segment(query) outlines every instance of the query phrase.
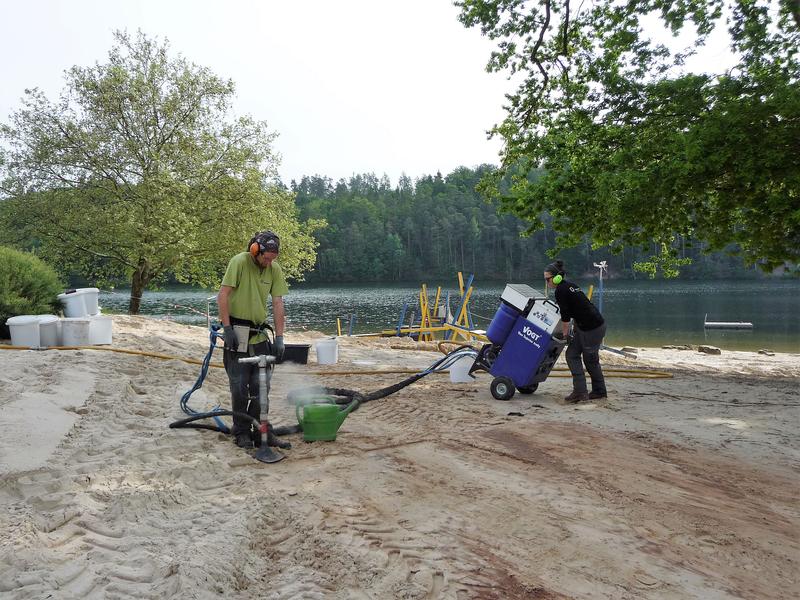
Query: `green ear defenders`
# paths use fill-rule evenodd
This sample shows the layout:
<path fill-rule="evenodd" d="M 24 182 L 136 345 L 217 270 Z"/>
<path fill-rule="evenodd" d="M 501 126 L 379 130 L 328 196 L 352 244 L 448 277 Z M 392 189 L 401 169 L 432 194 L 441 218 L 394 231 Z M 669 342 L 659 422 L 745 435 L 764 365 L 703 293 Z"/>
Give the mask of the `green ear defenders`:
<path fill-rule="evenodd" d="M 556 274 L 552 279 L 553 284 L 556 285 L 560 284 L 563 280 L 563 276 L 560 274 Z"/>

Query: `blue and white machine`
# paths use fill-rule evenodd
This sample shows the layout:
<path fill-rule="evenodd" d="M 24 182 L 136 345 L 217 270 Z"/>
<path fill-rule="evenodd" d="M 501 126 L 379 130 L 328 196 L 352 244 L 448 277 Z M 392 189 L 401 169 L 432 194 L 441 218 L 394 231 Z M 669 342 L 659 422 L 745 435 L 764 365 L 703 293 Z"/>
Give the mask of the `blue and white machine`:
<path fill-rule="evenodd" d="M 501 303 L 487 331 L 490 342 L 481 348 L 470 371 L 485 370 L 494 376 L 490 389 L 493 396 L 499 400 L 510 400 L 517 391 L 526 394 L 533 393 L 547 377 L 566 344 L 564 340 L 552 337 L 560 321 L 560 312 L 557 305 L 525 284 L 507 284 L 501 298 Z"/>

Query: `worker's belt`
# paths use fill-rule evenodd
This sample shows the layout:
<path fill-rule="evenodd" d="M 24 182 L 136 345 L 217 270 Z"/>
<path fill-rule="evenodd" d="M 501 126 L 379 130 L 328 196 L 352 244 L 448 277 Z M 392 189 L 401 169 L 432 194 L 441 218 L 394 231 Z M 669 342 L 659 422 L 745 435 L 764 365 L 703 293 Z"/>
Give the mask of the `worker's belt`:
<path fill-rule="evenodd" d="M 266 329 L 274 335 L 274 331 L 267 321 L 260 324 L 257 324 L 250 320 L 245 319 L 241 319 L 230 315 L 229 317 L 231 325 L 246 325 L 250 327 L 252 333 L 263 333 Z"/>

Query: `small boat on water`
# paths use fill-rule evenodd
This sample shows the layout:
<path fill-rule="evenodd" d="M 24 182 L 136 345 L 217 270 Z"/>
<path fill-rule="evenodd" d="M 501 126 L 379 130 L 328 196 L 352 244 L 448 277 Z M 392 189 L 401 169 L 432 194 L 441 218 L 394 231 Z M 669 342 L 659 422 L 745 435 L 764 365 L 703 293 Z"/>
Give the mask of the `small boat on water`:
<path fill-rule="evenodd" d="M 731 322 L 709 321 L 707 319 L 707 313 L 704 317 L 704 329 L 739 329 L 743 330 L 748 329 L 753 329 L 753 325 L 752 322 L 747 322 L 741 321 Z"/>

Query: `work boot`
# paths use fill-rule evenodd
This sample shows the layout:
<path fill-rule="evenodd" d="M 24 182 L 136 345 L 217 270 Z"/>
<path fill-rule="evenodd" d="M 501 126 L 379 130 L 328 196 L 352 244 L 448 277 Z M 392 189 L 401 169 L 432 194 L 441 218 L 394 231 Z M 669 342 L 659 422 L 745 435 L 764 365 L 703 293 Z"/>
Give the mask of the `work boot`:
<path fill-rule="evenodd" d="M 291 449 L 291 442 L 280 440 L 273 431 L 273 428 L 270 423 L 268 428 L 267 441 L 268 446 L 281 448 L 282 449 Z M 261 447 L 261 436 L 260 432 L 254 428 L 252 434 L 252 443 L 254 447 L 259 448 Z"/>
<path fill-rule="evenodd" d="M 273 432 L 272 426 L 269 428 L 267 441 L 269 446 L 276 447 L 283 449 L 291 449 L 291 443 L 287 441 L 280 440 Z"/>
<path fill-rule="evenodd" d="M 588 394 L 588 399 L 591 400 L 600 400 L 607 399 L 607 393 L 605 392 L 599 392 L 593 391 Z"/>
<path fill-rule="evenodd" d="M 235 442 L 238 447 L 247 449 L 254 447 L 253 442 L 249 433 L 245 432 L 236 435 Z"/>
<path fill-rule="evenodd" d="M 589 394 L 586 392 L 579 392 L 573 391 L 572 393 L 564 398 L 564 404 L 572 404 L 589 400 Z"/>

